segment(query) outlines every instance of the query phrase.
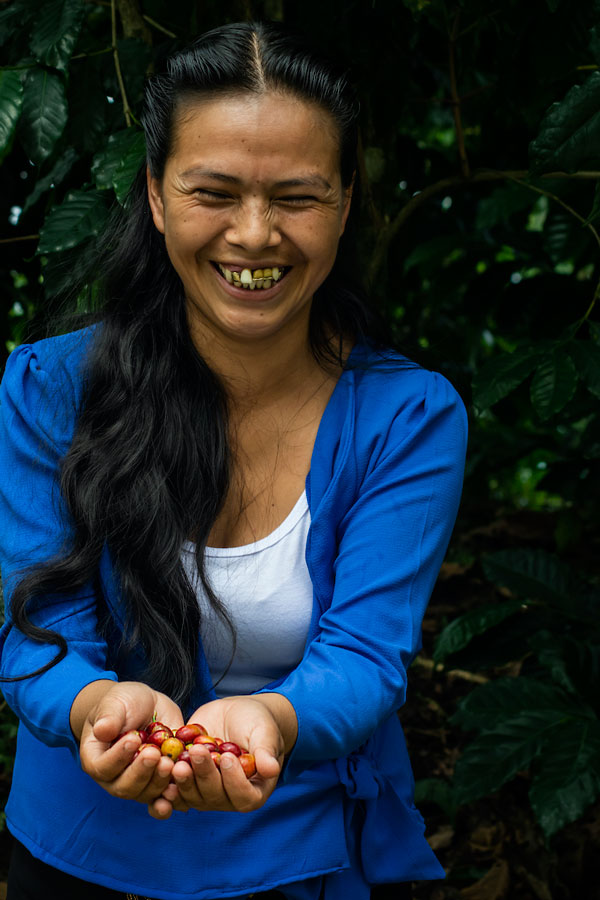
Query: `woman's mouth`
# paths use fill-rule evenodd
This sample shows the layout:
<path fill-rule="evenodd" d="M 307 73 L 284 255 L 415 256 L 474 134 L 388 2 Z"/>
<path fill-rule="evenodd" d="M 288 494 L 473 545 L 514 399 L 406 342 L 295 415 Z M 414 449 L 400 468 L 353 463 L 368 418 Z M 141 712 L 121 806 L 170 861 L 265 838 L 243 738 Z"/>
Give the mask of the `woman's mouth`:
<path fill-rule="evenodd" d="M 249 290 L 267 290 L 286 276 L 291 267 L 275 266 L 252 269 L 248 267 L 244 268 L 240 266 L 229 268 L 220 263 L 213 262 L 213 265 L 228 283 L 236 287 Z"/>

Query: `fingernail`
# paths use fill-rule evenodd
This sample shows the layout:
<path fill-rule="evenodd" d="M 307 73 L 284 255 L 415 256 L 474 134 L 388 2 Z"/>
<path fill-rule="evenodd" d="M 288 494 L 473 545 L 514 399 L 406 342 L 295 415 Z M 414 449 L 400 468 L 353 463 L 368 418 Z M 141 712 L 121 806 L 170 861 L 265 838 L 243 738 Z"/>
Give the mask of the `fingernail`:
<path fill-rule="evenodd" d="M 233 759 L 226 754 L 222 754 L 220 762 L 220 767 L 227 769 L 231 768 L 233 764 Z"/>
<path fill-rule="evenodd" d="M 131 741 L 127 741 L 124 746 L 125 751 L 130 751 L 134 749 L 137 745 L 133 742 Z"/>
<path fill-rule="evenodd" d="M 142 756 L 143 764 L 148 767 L 154 767 L 156 764 L 156 759 L 152 756 L 146 754 Z"/>

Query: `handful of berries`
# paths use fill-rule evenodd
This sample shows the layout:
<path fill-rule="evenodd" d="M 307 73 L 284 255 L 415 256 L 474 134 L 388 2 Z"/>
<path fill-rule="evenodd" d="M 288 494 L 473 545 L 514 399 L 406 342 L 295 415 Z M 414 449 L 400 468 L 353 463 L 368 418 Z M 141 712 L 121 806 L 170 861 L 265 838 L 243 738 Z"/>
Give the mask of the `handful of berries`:
<path fill-rule="evenodd" d="M 219 738 L 208 735 L 206 728 L 199 724 L 191 724 L 182 726 L 174 733 L 169 727 L 158 721 L 153 721 L 137 732 L 141 738 L 142 746 L 146 744 L 157 746 L 163 755 L 167 756 L 176 761 L 184 761 L 191 765 L 189 749 L 193 744 L 202 744 L 210 751 L 210 755 L 215 765 L 219 768 L 222 753 L 229 752 L 238 757 L 243 770 L 247 778 L 252 777 L 256 772 L 254 755 L 243 749 L 233 742 L 225 742 Z"/>

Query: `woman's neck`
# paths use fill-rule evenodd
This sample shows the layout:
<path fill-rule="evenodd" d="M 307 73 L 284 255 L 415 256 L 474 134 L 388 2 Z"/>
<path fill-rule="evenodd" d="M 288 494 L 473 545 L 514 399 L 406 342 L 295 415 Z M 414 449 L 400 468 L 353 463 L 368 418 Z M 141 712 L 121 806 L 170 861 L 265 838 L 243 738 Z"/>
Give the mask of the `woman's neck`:
<path fill-rule="evenodd" d="M 308 323 L 301 323 L 302 327 L 286 330 L 263 339 L 251 340 L 238 339 L 214 333 L 210 328 L 193 330 L 192 337 L 196 347 L 206 362 L 222 381 L 233 405 L 239 408 L 275 405 L 303 389 L 314 389 L 315 382 L 333 373 L 334 365 L 329 373 L 315 360 L 308 337 Z"/>

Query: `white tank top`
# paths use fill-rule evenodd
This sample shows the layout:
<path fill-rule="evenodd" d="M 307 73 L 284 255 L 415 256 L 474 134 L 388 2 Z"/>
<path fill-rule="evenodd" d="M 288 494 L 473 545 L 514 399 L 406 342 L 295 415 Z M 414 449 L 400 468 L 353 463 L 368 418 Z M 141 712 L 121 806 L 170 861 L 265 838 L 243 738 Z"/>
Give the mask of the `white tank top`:
<path fill-rule="evenodd" d="M 205 548 L 206 573 L 212 588 L 227 610 L 236 631 L 236 652 L 231 661 L 232 643 L 229 630 L 220 617 L 212 611 L 198 578 L 193 543 L 183 544 L 182 562 L 198 596 L 201 614 L 201 636 L 208 665 L 219 697 L 250 693 L 285 675 L 301 661 L 312 615 L 313 589 L 305 559 L 306 541 L 311 518 L 305 491 L 282 524 L 269 535 L 251 544 L 229 548 Z"/>

